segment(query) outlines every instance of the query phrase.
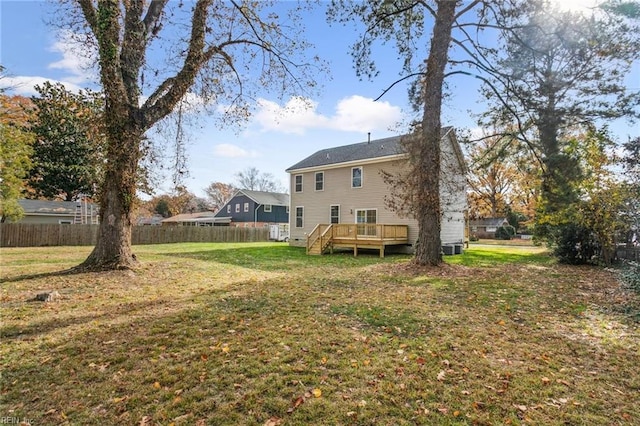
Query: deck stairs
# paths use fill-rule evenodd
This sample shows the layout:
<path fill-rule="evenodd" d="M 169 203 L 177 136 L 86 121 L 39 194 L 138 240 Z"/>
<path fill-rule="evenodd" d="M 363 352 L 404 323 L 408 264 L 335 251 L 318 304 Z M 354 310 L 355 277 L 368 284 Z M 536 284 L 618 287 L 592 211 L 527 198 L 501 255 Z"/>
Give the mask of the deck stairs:
<path fill-rule="evenodd" d="M 309 235 L 307 238 L 307 254 L 312 255 L 321 255 L 331 246 L 333 238 L 333 224 L 326 225 L 318 224 Z"/>

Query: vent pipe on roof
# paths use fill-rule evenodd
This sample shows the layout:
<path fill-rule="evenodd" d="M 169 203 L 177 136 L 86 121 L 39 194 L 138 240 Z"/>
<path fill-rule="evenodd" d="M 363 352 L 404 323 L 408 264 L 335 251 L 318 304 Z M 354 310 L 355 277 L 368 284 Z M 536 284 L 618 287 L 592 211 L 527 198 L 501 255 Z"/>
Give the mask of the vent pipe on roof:
<path fill-rule="evenodd" d="M 370 140 L 371 134 L 371 132 L 368 132 L 368 139 L 367 143 L 370 143 L 371 139 Z"/>

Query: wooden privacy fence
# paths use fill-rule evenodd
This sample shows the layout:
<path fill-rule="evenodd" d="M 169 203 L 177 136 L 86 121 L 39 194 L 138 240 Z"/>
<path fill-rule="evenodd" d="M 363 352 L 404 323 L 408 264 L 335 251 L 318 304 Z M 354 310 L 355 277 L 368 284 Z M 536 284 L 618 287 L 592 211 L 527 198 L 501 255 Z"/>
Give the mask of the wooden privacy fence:
<path fill-rule="evenodd" d="M 640 262 L 640 247 L 618 247 L 616 251 L 617 257 L 621 259 L 632 260 L 630 261 Z"/>
<path fill-rule="evenodd" d="M 155 244 L 189 242 L 246 242 L 269 241 L 269 228 L 209 227 L 183 226 L 135 226 L 132 230 L 132 244 Z M 95 245 L 97 236 L 98 225 L 85 225 L 29 224 L 11 223 L 9 224 L 0 224 L 0 247 L 67 246 Z"/>

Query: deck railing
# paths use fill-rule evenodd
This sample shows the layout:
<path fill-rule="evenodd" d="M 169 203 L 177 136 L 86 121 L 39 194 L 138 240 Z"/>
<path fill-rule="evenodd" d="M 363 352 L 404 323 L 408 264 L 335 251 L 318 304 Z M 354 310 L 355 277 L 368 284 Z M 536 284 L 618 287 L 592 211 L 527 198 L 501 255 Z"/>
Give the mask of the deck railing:
<path fill-rule="evenodd" d="M 359 242 L 365 243 L 381 243 L 383 246 L 385 241 L 400 243 L 407 242 L 408 236 L 408 225 L 372 224 L 319 224 L 307 235 L 307 253 L 313 250 L 317 252 L 321 253 L 334 242 L 346 243 L 347 242 L 352 242 L 356 244 Z"/>
<path fill-rule="evenodd" d="M 388 239 L 406 239 L 408 236 L 408 225 L 372 224 L 334 224 L 333 227 L 334 228 L 333 233 L 334 238 L 365 239 L 387 240 Z"/>

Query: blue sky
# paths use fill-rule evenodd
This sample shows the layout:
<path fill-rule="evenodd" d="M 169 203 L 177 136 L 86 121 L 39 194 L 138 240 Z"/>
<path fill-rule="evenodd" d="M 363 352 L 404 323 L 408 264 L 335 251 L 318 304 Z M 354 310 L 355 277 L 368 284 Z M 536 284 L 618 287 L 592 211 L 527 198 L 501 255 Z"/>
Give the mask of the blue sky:
<path fill-rule="evenodd" d="M 377 102 L 372 101 L 399 76 L 401 64 L 392 47 L 379 47 L 376 58 L 381 74 L 373 81 L 360 81 L 355 74 L 349 48 L 359 34 L 354 26 L 328 25 L 322 8 L 305 16 L 306 39 L 315 45 L 315 53 L 328 63 L 332 75 L 319 77 L 320 93 L 309 100 L 312 109 L 301 108 L 294 99 L 276 100 L 266 96 L 257 100 L 254 115 L 242 129 L 222 130 L 211 117 L 201 116 L 190 132 L 188 150 L 188 176 L 184 181 L 188 189 L 199 196 L 204 196 L 203 188 L 215 181 L 233 183 L 235 174 L 251 166 L 272 174 L 283 186 L 288 184 L 288 177 L 284 170 L 314 152 L 324 148 L 366 141 L 368 131 L 373 139 L 396 135 L 404 129 L 401 124 L 413 115 L 408 104 L 406 86 L 400 84 Z M 42 1 L 13 1 L 2 0 L 0 4 L 0 63 L 6 67 L 10 82 L 17 86 L 12 93 L 34 95 L 33 85 L 48 80 L 64 82 L 70 88 L 86 88 L 99 89 L 96 76 L 83 67 L 83 59 L 69 48 L 68 35 L 44 23 L 50 16 L 50 3 Z M 457 76 L 449 81 L 452 96 L 444 102 L 442 123 L 464 130 L 475 130 L 475 120 L 469 112 L 482 112 L 482 99 L 478 92 L 478 80 L 469 77 Z M 638 127 L 619 122 L 613 129 L 622 141 L 639 134 Z M 170 190 L 170 180 L 168 176 L 159 193 Z M 590 1 L 564 0 L 566 4 L 576 5 Z M 640 79 L 636 74 L 631 77 L 637 87 Z"/>

